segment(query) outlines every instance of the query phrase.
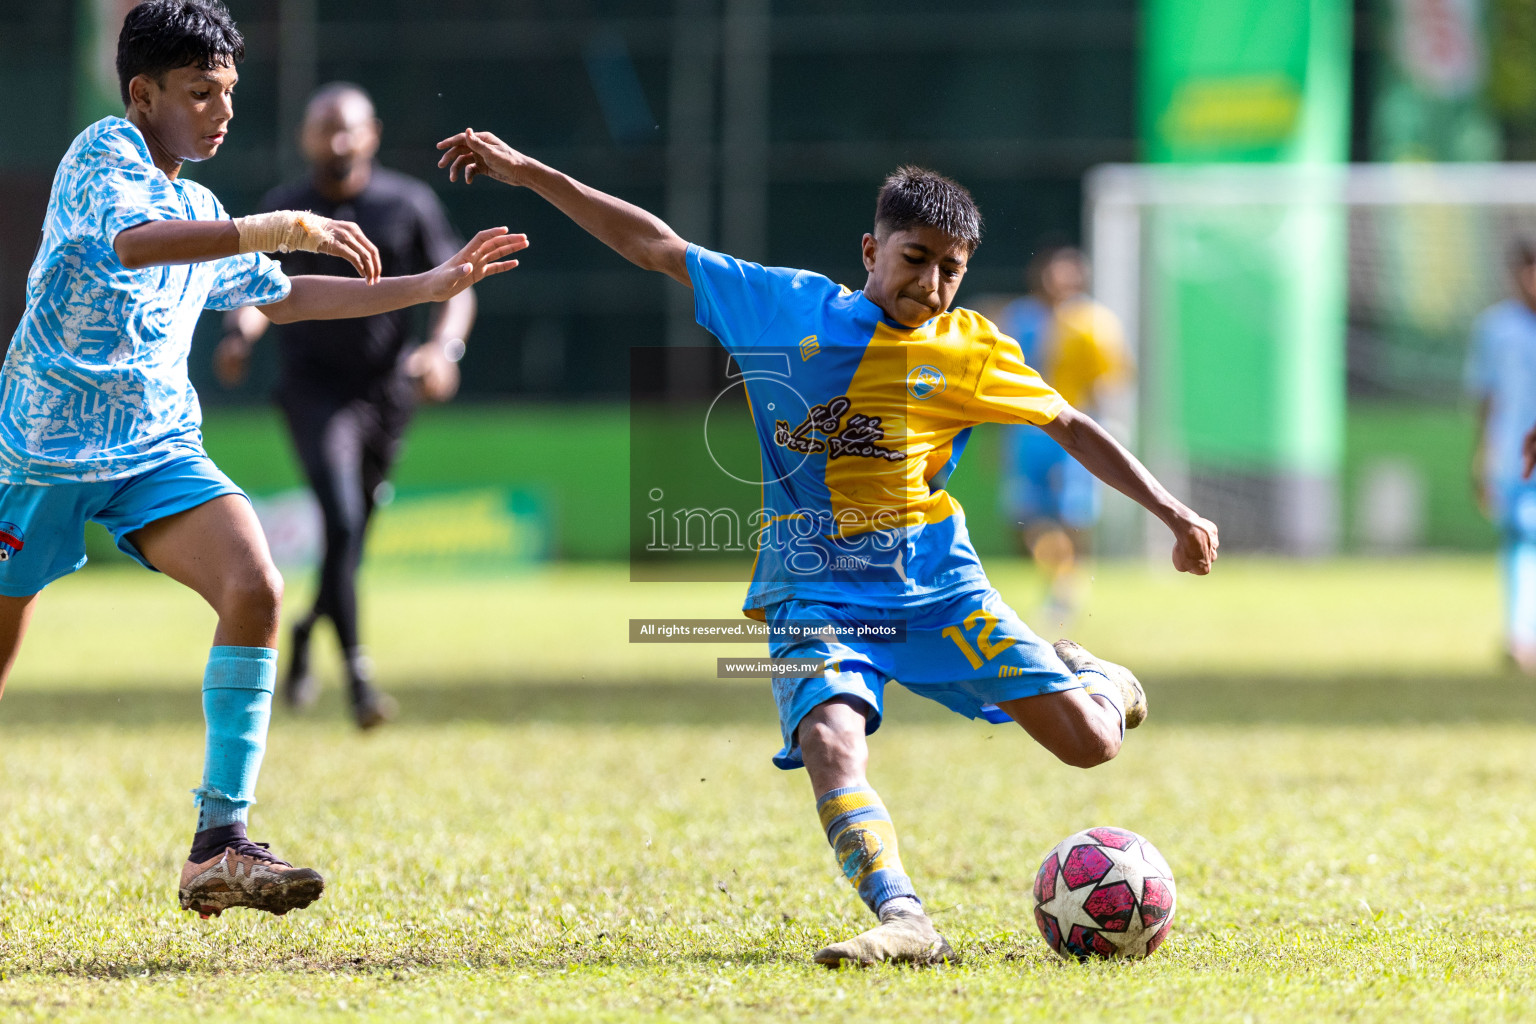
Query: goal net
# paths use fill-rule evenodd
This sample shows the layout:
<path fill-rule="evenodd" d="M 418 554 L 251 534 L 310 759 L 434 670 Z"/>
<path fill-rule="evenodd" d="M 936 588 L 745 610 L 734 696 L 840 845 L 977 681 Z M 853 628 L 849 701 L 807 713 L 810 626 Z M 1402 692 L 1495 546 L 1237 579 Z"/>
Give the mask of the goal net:
<path fill-rule="evenodd" d="M 1341 487 L 1346 410 L 1358 401 L 1451 405 L 1461 400 L 1463 367 L 1472 323 L 1482 310 L 1510 294 L 1509 256 L 1518 239 L 1536 240 L 1536 164 L 1390 164 L 1311 167 L 1273 165 L 1109 165 L 1091 171 L 1085 183 L 1085 237 L 1094 263 L 1094 295 L 1121 318 L 1139 367 L 1138 384 L 1108 415 L 1156 473 L 1222 526 L 1224 548 L 1315 555 L 1337 551 L 1342 539 Z M 1106 502 L 1101 544 L 1109 552 L 1167 551 L 1166 535 L 1125 501 Z M 1393 494 L 1412 500 L 1388 478 L 1378 519 L 1389 543 L 1393 527 Z"/>

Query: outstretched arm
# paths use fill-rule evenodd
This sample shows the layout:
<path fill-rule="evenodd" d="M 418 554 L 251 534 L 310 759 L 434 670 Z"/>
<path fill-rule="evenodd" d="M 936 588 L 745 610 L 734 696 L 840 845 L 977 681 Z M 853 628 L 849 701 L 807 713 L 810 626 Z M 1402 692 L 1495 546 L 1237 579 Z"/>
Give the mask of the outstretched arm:
<path fill-rule="evenodd" d="M 1041 428 L 1094 475 L 1140 504 L 1166 524 L 1174 536 L 1173 562 L 1176 569 L 1202 575 L 1209 573 L 1216 558 L 1219 544 L 1216 524 L 1199 516 L 1172 496 L 1139 461 L 1090 417 L 1069 406 L 1055 419 Z"/>
<path fill-rule="evenodd" d="M 526 187 L 544 198 L 590 234 L 639 267 L 664 273 L 691 288 L 686 262 L 687 244 L 664 221 L 643 209 L 592 188 L 517 151 L 492 134 L 468 129 L 438 143 L 438 148 L 445 151 L 438 166 L 448 168 L 451 181 L 461 172 L 466 185 L 481 174 L 514 186 Z"/>
<path fill-rule="evenodd" d="M 337 221 L 301 211 L 274 211 L 234 220 L 151 220 L 120 231 L 112 241 L 120 262 L 128 269 L 209 261 L 252 252 L 304 250 L 339 256 L 349 261 L 370 284 L 379 280 L 382 260 L 376 248 L 354 222 Z"/>
<path fill-rule="evenodd" d="M 281 301 L 260 307 L 262 313 L 272 322 L 285 323 L 308 319 L 336 319 L 369 316 L 424 302 L 444 302 L 484 278 L 516 267 L 519 261 L 502 258 L 527 247 L 526 235 L 509 235 L 503 227 L 482 230 L 456 255 L 430 271 L 412 276 L 385 278 L 372 286 L 363 280 L 314 275 L 293 277 L 291 293 Z"/>

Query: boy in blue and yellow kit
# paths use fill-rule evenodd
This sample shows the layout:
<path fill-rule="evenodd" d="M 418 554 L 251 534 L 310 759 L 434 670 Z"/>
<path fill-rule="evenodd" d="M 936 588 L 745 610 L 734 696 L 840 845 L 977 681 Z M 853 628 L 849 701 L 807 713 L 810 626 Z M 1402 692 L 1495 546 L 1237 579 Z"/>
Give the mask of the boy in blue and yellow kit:
<path fill-rule="evenodd" d="M 1085 256 L 1073 247 L 1057 247 L 1036 254 L 1026 271 L 1030 294 L 1007 304 L 998 314 L 998 326 L 1019 343 L 1025 361 L 1073 407 L 1098 419 L 1106 395 L 1130 383 L 1133 371 L 1117 317 L 1087 294 L 1088 268 Z M 1076 612 L 1084 583 L 1078 566 L 1100 512 L 1100 488 L 1096 479 L 1047 435 L 1031 426 L 1004 427 L 1002 503 L 1024 551 L 1045 571 L 1049 586 L 1043 617 L 1052 622 L 1066 621 Z"/>
<path fill-rule="evenodd" d="M 818 963 L 941 962 L 955 955 L 935 929 L 900 863 L 893 821 L 866 779 L 867 735 L 880 724 L 884 684 L 892 679 L 969 717 L 1017 722 L 1052 753 L 1073 766 L 1089 767 L 1116 756 L 1125 730 L 1145 717 L 1145 699 L 1133 675 L 1065 640 L 1051 647 L 1033 634 L 990 586 L 968 539 L 960 506 L 942 488 L 973 425 L 985 421 L 1038 424 L 1092 471 L 1157 514 L 1173 530 L 1175 567 L 1204 575 L 1216 557 L 1217 529 L 1170 496 L 1134 458 L 1026 367 L 1017 345 L 974 312 L 949 307 L 980 237 L 980 216 L 964 188 L 933 172 L 905 167 L 888 178 L 879 196 L 873 233 L 863 236 L 866 287 L 855 293 L 811 272 L 763 267 L 689 245 L 648 212 L 598 192 L 508 147 L 492 134 L 466 131 L 438 144 L 451 177 L 485 175 L 531 189 L 624 257 L 694 288 L 697 317 L 744 368 L 761 355 L 790 367 L 786 374 L 752 374 L 746 391 L 760 440 L 767 525 L 745 609 L 774 625 L 774 657 L 820 660 L 826 667 L 819 676 L 774 681 L 784 743 L 774 762 L 781 768 L 807 767 L 825 834 L 845 874 L 881 924 L 815 954 Z M 905 643 L 866 643 L 857 631 L 884 625 L 905 626 Z"/>
<path fill-rule="evenodd" d="M 281 582 L 248 499 L 203 452 L 198 398 L 187 377 L 187 356 L 201 310 L 257 306 L 278 322 L 366 315 L 449 298 L 484 277 L 516 265 L 495 260 L 527 243 L 498 229 L 483 232 L 453 258 L 424 275 L 379 279 L 379 253 L 355 225 L 289 210 L 232 220 L 209 190 L 180 176 L 183 163 L 214 157 L 226 137 L 244 41 L 218 0 L 148 0 L 128 12 L 118 41 L 117 66 L 125 112 L 89 125 L 74 141 L 55 175 L 41 241 L 27 281 L 27 305 L 0 372 L 0 694 L 43 588 L 85 564 L 83 529 L 88 519 L 107 527 L 124 553 L 198 592 L 219 616 L 203 681 L 206 746 L 196 833 L 179 882 L 179 905 L 208 917 L 237 906 L 283 914 L 318 899 L 325 883 L 317 870 L 290 865 L 247 837 L 247 820 L 265 747 L 274 679 Z M 362 278 L 288 277 L 263 253 L 293 249 L 330 253 L 351 262 Z"/>

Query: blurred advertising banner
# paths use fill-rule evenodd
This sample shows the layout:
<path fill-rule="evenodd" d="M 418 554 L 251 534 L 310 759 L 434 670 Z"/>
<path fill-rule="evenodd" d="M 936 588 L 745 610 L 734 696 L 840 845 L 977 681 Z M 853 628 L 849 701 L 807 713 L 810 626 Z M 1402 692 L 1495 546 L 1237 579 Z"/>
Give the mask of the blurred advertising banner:
<path fill-rule="evenodd" d="M 1248 506 L 1283 506 L 1296 511 L 1243 538 L 1242 546 L 1317 555 L 1334 549 L 1339 537 L 1338 479 L 1343 456 L 1345 303 L 1344 224 L 1341 213 L 1321 194 L 1285 202 L 1173 205 L 1158 208 L 1143 239 L 1151 282 L 1145 317 L 1162 344 L 1138 355 L 1162 397 L 1156 421 L 1141 424 L 1149 453 L 1212 517 L 1243 517 Z M 1352 14 L 1348 0 L 1148 0 L 1143 78 L 1142 136 L 1146 160 L 1168 164 L 1334 164 L 1347 159 Z"/>
<path fill-rule="evenodd" d="M 550 548 L 550 526 L 543 502 L 535 494 L 513 489 L 485 487 L 458 489 L 408 489 L 385 493 L 368 531 L 364 563 L 372 567 L 397 566 L 464 571 L 496 571 L 544 559 Z M 251 499 L 279 567 L 305 567 L 317 564 L 323 547 L 323 528 L 319 507 L 309 489 L 297 489 Z"/>
<path fill-rule="evenodd" d="M 1144 159 L 1156 163 L 1338 161 L 1347 155 L 1351 33 L 1349 0 L 1147 0 L 1141 102 Z"/>
<path fill-rule="evenodd" d="M 1385 381 L 1398 392 L 1438 395 L 1442 402 L 1460 395 L 1460 375 L 1470 323 L 1467 311 L 1487 302 L 1490 277 L 1467 269 L 1486 266 L 1485 253 L 1501 255 L 1493 208 L 1447 205 L 1392 210 L 1376 224 L 1384 273 L 1378 275 L 1379 303 L 1397 313 L 1372 339 L 1372 347 L 1351 351 L 1352 368 L 1372 382 Z M 1371 147 L 1373 160 L 1399 162 L 1460 162 L 1497 160 L 1501 155 L 1500 133 L 1488 101 L 1490 67 L 1485 0 L 1375 0 L 1387 44 L 1374 84 Z M 1495 266 L 1490 282 L 1502 285 L 1504 274 Z"/>
<path fill-rule="evenodd" d="M 1388 43 L 1374 87 L 1371 146 L 1374 160 L 1485 161 L 1500 157 L 1499 130 L 1486 101 L 1489 69 L 1484 0 L 1375 0 Z"/>

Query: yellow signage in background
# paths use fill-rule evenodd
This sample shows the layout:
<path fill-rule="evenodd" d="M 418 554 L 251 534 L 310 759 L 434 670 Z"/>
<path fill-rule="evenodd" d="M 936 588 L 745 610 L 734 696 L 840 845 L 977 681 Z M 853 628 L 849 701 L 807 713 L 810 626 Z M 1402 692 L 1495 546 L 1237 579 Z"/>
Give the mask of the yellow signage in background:
<path fill-rule="evenodd" d="M 369 528 L 365 560 L 371 570 L 392 566 L 440 568 L 455 571 L 494 571 L 548 558 L 552 545 L 550 524 L 543 502 L 529 492 L 492 487 L 470 489 L 401 491 L 379 508 Z M 318 507 L 308 490 L 295 490 L 252 499 L 277 564 L 286 568 L 317 564 L 324 534 Z"/>
<path fill-rule="evenodd" d="M 1178 85 L 1159 125 L 1163 135 L 1178 145 L 1192 147 L 1281 145 L 1290 139 L 1296 131 L 1301 102 L 1300 90 L 1294 80 L 1282 73 L 1194 79 Z"/>
<path fill-rule="evenodd" d="M 387 561 L 472 559 L 478 560 L 527 561 L 541 557 L 547 545 L 545 525 L 533 508 L 517 508 L 516 494 L 498 489 L 399 497 L 379 514 L 369 541 L 368 557 Z"/>

